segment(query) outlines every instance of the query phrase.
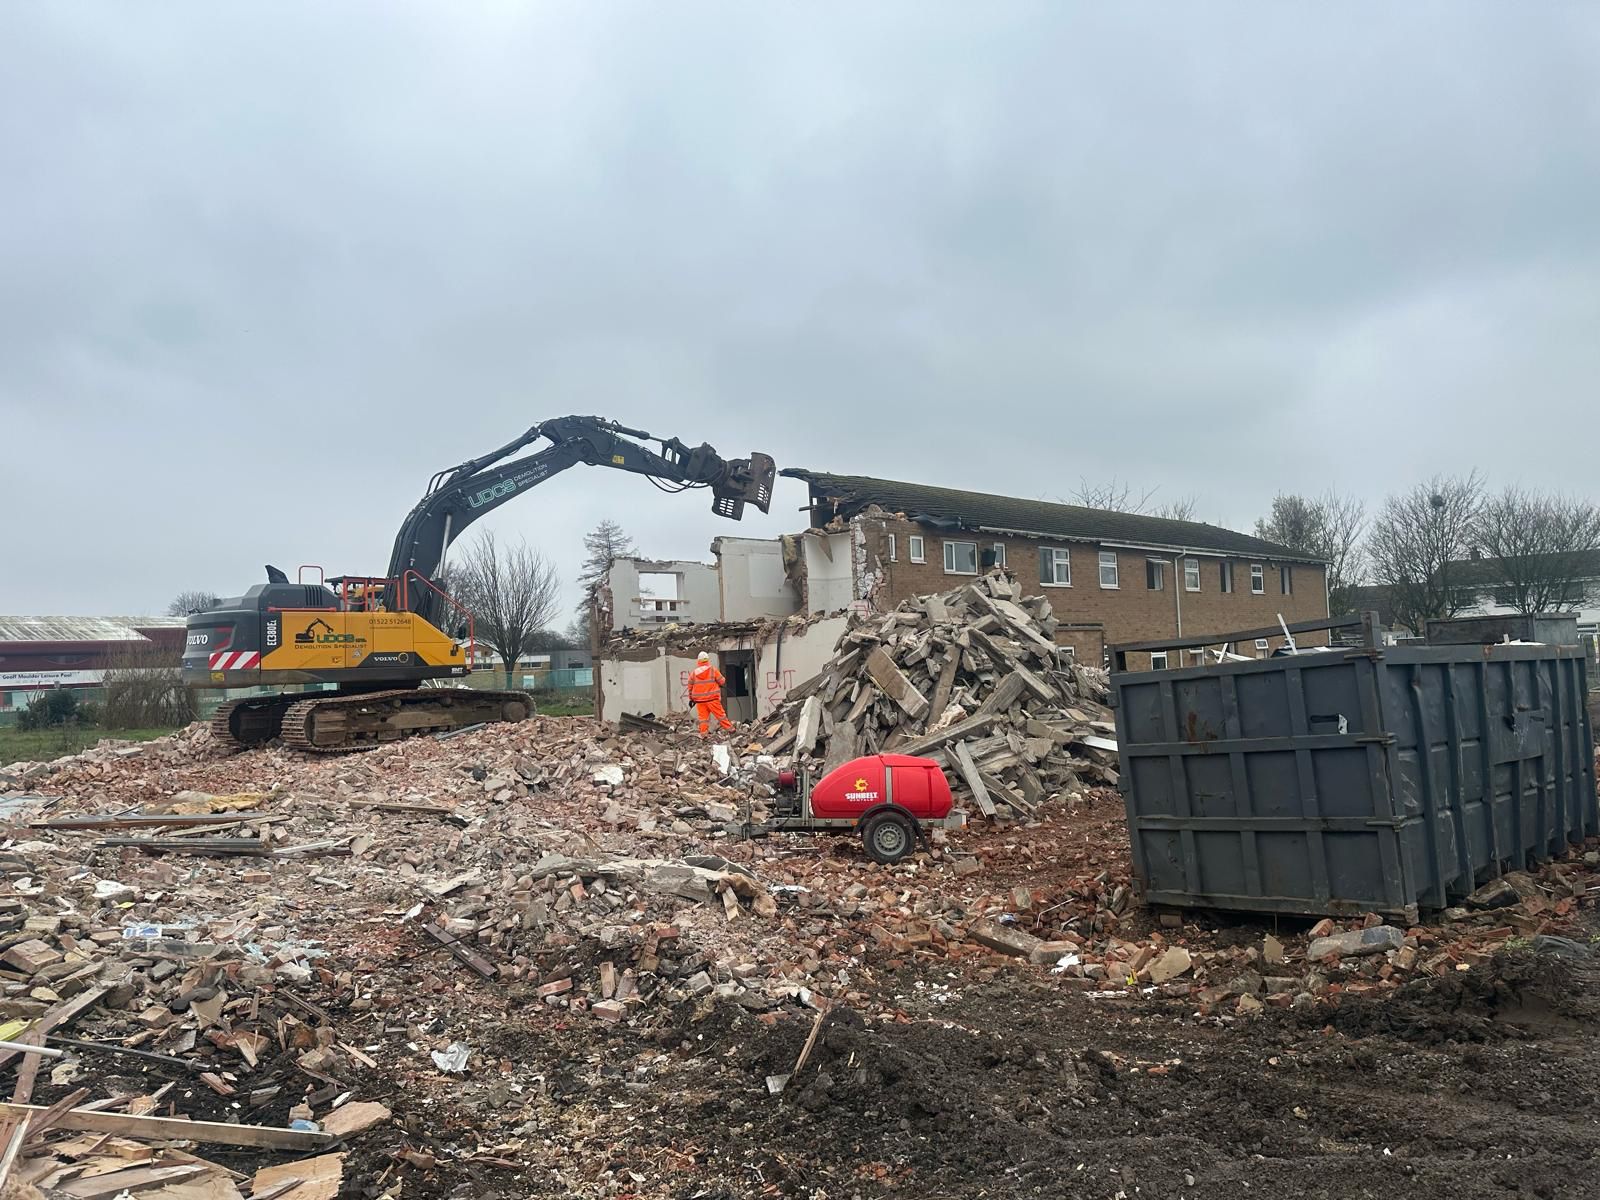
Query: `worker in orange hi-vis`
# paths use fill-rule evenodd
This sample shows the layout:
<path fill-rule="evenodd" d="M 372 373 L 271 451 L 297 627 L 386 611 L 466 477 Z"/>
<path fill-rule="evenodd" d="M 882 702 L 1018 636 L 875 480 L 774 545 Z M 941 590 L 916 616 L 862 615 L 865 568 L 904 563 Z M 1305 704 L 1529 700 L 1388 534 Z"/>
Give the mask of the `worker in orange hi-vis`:
<path fill-rule="evenodd" d="M 727 716 L 723 705 L 721 691 L 725 683 L 724 676 L 712 665 L 708 652 L 701 652 L 698 656 L 696 668 L 690 673 L 688 688 L 689 701 L 696 706 L 699 722 L 699 733 L 702 738 L 708 737 L 710 720 L 714 717 L 724 730 L 731 730 L 734 726 Z"/>

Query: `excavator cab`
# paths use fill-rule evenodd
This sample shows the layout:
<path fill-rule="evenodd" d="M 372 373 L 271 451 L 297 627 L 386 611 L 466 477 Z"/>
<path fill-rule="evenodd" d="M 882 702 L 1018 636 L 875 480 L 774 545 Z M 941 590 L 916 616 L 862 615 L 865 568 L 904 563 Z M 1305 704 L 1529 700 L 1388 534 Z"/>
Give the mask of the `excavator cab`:
<path fill-rule="evenodd" d="M 741 520 L 746 503 L 752 504 L 765 514 L 769 511 L 776 471 L 774 458 L 759 452 L 753 452 L 749 459 L 728 460 L 725 477 L 714 486 L 713 513 L 735 520 Z"/>

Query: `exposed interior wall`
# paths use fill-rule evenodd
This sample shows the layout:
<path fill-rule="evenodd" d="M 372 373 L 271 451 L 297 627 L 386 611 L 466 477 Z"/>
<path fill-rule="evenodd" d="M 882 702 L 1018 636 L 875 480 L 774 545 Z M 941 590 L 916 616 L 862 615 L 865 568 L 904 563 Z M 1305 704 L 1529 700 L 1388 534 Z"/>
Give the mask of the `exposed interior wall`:
<path fill-rule="evenodd" d="M 601 711 L 607 720 L 615 720 L 622 713 L 659 716 L 689 710 L 687 687 L 697 651 L 684 646 L 643 645 L 603 655 L 596 665 L 596 681 L 601 693 Z M 847 618 L 842 615 L 816 621 L 797 629 L 774 628 L 758 640 L 749 636 L 720 638 L 709 637 L 705 647 L 717 662 L 723 653 L 753 650 L 755 658 L 753 709 L 756 719 L 764 718 L 785 701 L 789 690 L 813 676 L 826 665 L 847 626 Z"/>
<path fill-rule="evenodd" d="M 641 628 L 674 623 L 704 623 L 719 621 L 721 608 L 717 568 L 710 564 L 684 560 L 648 560 L 636 558 L 619 558 L 613 562 L 607 578 L 611 602 L 611 629 Z M 642 575 L 656 576 L 651 582 L 653 595 L 646 595 L 640 579 Z M 670 590 L 672 595 L 659 594 Z"/>
<path fill-rule="evenodd" d="M 747 621 L 788 616 L 801 611 L 800 597 L 792 582 L 786 577 L 782 543 L 776 539 L 718 537 L 713 542 L 720 592 L 720 619 L 727 622 Z"/>
<path fill-rule="evenodd" d="M 807 611 L 811 613 L 827 613 L 845 610 L 858 598 L 856 588 L 856 551 L 851 532 L 809 533 L 801 537 L 807 583 Z"/>

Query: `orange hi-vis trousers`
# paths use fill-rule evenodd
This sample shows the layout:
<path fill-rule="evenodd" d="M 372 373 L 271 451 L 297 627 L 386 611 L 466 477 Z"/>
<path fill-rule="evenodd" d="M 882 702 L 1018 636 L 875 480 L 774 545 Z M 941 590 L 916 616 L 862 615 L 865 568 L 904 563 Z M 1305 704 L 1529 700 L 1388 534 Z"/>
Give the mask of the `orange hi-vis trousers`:
<path fill-rule="evenodd" d="M 696 704 L 699 722 L 699 733 L 702 738 L 708 736 L 710 720 L 714 718 L 719 722 L 720 728 L 725 730 L 734 728 L 733 723 L 727 717 L 722 700 L 717 698 L 712 700 Z"/>

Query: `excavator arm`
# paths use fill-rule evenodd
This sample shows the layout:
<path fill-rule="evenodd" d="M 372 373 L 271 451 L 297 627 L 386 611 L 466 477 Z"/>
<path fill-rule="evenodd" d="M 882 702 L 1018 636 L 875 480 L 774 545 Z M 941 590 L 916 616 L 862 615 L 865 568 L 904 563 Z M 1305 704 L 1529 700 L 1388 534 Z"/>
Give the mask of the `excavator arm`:
<path fill-rule="evenodd" d="M 397 582 L 411 570 L 433 580 L 452 541 L 476 520 L 557 473 L 577 464 L 601 465 L 646 476 L 664 490 L 711 489 L 715 514 L 739 520 L 748 502 L 765 514 L 769 509 L 776 466 L 770 456 L 754 452 L 749 459 L 724 460 L 707 443 L 693 448 L 676 439 L 664 439 L 594 416 L 571 416 L 544 421 L 499 449 L 434 475 L 426 494 L 408 514 L 395 540 L 387 576 Z M 398 610 L 402 593 L 407 607 L 424 615 L 433 605 L 427 588 L 401 589 L 391 583 L 385 606 Z M 544 439 L 550 444 L 519 458 L 519 452 Z M 656 442 L 658 450 L 641 443 Z"/>

